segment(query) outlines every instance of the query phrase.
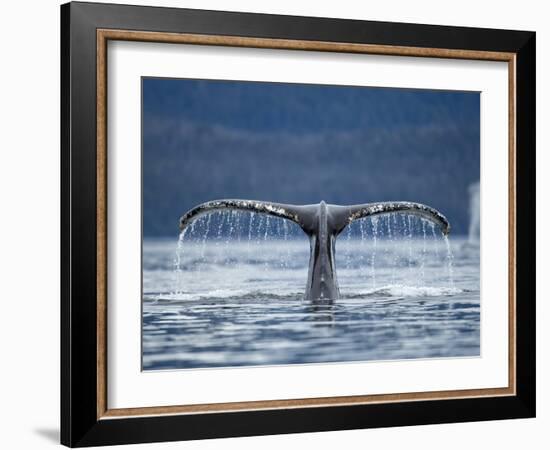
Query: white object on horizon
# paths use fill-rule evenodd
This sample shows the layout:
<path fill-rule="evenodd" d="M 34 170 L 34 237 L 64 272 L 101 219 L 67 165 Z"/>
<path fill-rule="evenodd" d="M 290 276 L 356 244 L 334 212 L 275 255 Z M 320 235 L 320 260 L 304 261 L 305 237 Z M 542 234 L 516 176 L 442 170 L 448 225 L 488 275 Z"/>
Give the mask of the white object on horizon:
<path fill-rule="evenodd" d="M 479 181 L 473 183 L 469 186 L 470 204 L 470 221 L 468 237 L 468 242 L 471 244 L 479 242 L 480 236 L 480 186 Z"/>

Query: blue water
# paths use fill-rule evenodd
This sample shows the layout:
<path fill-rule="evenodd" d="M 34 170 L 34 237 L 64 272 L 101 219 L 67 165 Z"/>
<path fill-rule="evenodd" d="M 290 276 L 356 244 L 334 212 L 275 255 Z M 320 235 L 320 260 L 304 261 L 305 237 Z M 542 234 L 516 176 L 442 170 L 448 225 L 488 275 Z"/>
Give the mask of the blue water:
<path fill-rule="evenodd" d="M 391 222 L 363 220 L 338 238 L 336 247 L 338 279 L 342 298 L 331 302 L 303 301 L 310 245 L 303 233 L 290 230 L 272 219 L 271 223 L 225 229 L 216 223 L 203 223 L 185 237 L 178 247 L 177 237 L 166 239 L 145 239 L 143 245 L 143 370 L 150 370 L 265 365 L 271 365 L 424 358 L 472 357 L 480 355 L 479 247 L 460 237 L 450 238 L 452 254 L 448 253 L 444 239 L 424 223 L 403 222 L 403 229 L 393 228 Z"/>

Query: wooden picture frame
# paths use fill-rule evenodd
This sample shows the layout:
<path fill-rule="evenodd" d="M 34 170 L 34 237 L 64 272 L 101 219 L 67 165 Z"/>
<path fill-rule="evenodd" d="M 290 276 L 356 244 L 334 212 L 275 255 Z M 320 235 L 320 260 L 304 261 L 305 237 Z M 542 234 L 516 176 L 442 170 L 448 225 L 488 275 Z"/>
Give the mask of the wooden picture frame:
<path fill-rule="evenodd" d="M 62 204 L 61 255 L 61 442 L 69 447 L 317 431 L 530 417 L 535 414 L 535 33 L 529 32 L 359 21 L 85 3 L 76 2 L 61 6 L 61 200 Z M 509 344 L 509 384 L 504 388 L 276 400 L 120 409 L 110 409 L 107 403 L 107 316 L 106 289 L 107 259 L 106 184 L 108 168 L 106 158 L 107 134 L 106 102 L 107 96 L 107 42 L 111 40 L 134 41 L 331 52 L 499 61 L 507 62 L 509 73 L 509 225 Z"/>

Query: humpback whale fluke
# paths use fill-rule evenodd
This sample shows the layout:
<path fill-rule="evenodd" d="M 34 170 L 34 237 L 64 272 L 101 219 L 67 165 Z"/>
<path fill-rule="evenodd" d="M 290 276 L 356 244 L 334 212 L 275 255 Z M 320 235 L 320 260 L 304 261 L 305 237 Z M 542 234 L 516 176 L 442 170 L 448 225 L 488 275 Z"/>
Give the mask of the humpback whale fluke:
<path fill-rule="evenodd" d="M 202 215 L 218 210 L 232 209 L 266 214 L 293 221 L 298 224 L 308 236 L 310 241 L 310 256 L 308 276 L 305 295 L 306 300 L 330 300 L 340 298 L 335 265 L 335 244 L 337 236 L 350 224 L 355 220 L 370 216 L 399 212 L 417 215 L 438 225 L 446 236 L 450 231 L 450 225 L 447 219 L 438 211 L 428 206 L 419 203 L 409 202 L 382 202 L 346 206 L 326 204 L 323 200 L 319 204 L 309 205 L 298 205 L 284 204 L 262 201 L 231 199 L 224 199 L 207 202 L 199 205 L 187 212 L 180 218 L 179 225 L 180 231 L 184 230 L 191 222 Z"/>

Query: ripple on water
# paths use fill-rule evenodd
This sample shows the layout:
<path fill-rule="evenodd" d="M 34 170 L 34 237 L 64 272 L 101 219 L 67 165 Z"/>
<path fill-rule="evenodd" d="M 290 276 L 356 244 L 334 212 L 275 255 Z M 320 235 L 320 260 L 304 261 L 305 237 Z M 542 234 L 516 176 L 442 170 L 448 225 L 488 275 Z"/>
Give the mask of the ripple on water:
<path fill-rule="evenodd" d="M 439 254 L 441 264 L 434 260 L 438 254 L 430 245 L 431 240 L 410 243 L 414 251 L 410 260 L 407 245 L 397 257 L 385 245 L 399 245 L 396 235 L 391 242 L 378 235 L 375 273 L 373 278 L 370 256 L 363 258 L 369 267 L 362 267 L 352 254 L 343 252 L 344 258 L 337 267 L 342 298 L 333 302 L 312 302 L 303 300 L 304 283 L 307 275 L 307 249 L 303 249 L 300 242 L 288 242 L 247 261 L 252 263 L 236 264 L 247 257 L 245 243 L 240 248 L 228 246 L 236 255 L 231 264 L 205 264 L 209 250 L 199 245 L 190 251 L 202 252 L 200 258 L 191 254 L 192 261 L 201 260 L 201 270 L 185 267 L 185 258 L 180 261 L 182 277 L 177 294 L 173 292 L 173 274 L 171 265 L 163 266 L 163 260 L 173 258 L 174 243 L 165 244 L 157 241 L 151 247 L 144 241 L 144 286 L 142 327 L 143 335 L 143 369 L 158 370 L 255 365 L 270 365 L 422 358 L 479 357 L 480 320 L 479 275 L 479 250 L 458 244 L 453 247 L 452 285 L 449 281 L 443 244 Z M 289 256 L 291 263 L 281 263 L 281 252 Z M 418 262 L 415 244 L 426 259 Z M 346 239 L 344 245 L 354 246 L 353 239 Z M 411 272 L 418 271 L 418 277 L 411 277 Z"/>

